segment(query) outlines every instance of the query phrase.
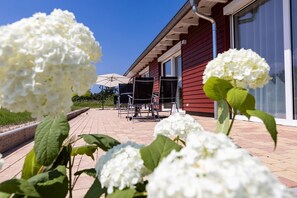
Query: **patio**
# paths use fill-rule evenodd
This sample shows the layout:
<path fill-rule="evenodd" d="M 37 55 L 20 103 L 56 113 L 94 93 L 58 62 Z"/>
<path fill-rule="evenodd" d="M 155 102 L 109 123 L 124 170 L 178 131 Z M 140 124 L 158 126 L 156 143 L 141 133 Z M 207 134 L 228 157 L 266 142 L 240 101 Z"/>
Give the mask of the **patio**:
<path fill-rule="evenodd" d="M 237 120 L 231 133 L 232 139 L 240 146 L 248 150 L 253 155 L 259 158 L 279 179 L 283 183 L 287 186 L 295 189 L 297 186 L 297 131 L 296 127 L 278 126 L 278 144 L 276 150 L 274 151 L 273 143 L 263 124 L 241 121 Z M 88 111 L 78 116 L 70 121 L 71 131 L 71 135 L 75 135 L 91 133 L 99 133 L 109 135 L 117 139 L 122 142 L 133 141 L 144 144 L 149 144 L 153 138 L 153 129 L 157 122 L 153 121 L 137 122 L 133 123 L 126 120 L 123 115 L 120 119 L 116 110 L 107 110 L 91 109 Z M 19 177 L 22 166 L 25 156 L 33 146 L 33 142 L 29 142 L 9 153 L 4 153 L 5 162 L 3 168 L 0 173 L 0 182 L 15 177 Z M 77 182 L 74 193 L 74 197 L 83 197 L 94 180 L 90 177 L 83 174 Z M 90 157 L 80 156 L 75 159 L 75 166 L 74 171 L 94 167 L 95 163 Z M 215 127 L 215 120 L 212 118 L 193 116 L 206 130 L 214 131 Z M 103 151 L 98 151 L 95 157 L 96 161 Z M 77 145 L 84 144 L 80 140 Z"/>

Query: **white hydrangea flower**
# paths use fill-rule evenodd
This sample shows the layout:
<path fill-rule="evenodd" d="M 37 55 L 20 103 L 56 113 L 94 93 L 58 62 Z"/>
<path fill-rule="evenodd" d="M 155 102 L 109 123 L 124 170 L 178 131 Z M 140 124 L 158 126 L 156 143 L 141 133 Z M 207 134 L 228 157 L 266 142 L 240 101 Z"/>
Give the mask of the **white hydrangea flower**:
<path fill-rule="evenodd" d="M 222 137 L 216 137 L 224 134 L 214 134 L 206 133 L 202 136 L 201 133 L 189 135 L 187 139 L 194 138 L 193 142 L 190 143 L 179 152 L 173 151 L 164 159 L 161 162 L 151 175 L 148 176 L 149 183 L 146 187 L 149 197 L 168 198 L 166 197 L 193 198 L 235 198 L 239 197 L 244 198 L 286 198 L 293 197 L 289 192 L 284 185 L 279 182 L 269 171 L 266 167 L 261 164 L 259 160 L 251 156 L 246 151 L 236 148 L 227 138 L 225 143 Z M 216 145 L 216 149 L 210 148 L 214 152 L 210 155 L 205 155 L 201 157 L 201 150 L 202 146 L 193 146 L 193 143 L 198 140 L 197 145 L 205 139 L 209 144 L 214 137 L 213 144 L 223 143 L 223 146 Z M 204 149 L 208 152 L 208 145 Z"/>
<path fill-rule="evenodd" d="M 0 170 L 1 170 L 4 163 L 4 161 L 5 160 L 1 159 L 2 158 L 2 154 L 0 152 Z"/>
<path fill-rule="evenodd" d="M 174 114 L 169 116 L 169 117 L 162 120 L 155 126 L 154 133 L 154 137 L 155 137 L 159 134 L 169 137 L 174 138 L 178 136 L 180 139 L 185 140 L 187 136 L 190 132 L 198 132 L 203 131 L 203 128 L 194 118 L 187 114 L 176 113 Z"/>
<path fill-rule="evenodd" d="M 0 106 L 8 109 L 14 112 L 21 112 L 26 111 L 31 112 L 33 117 L 41 117 L 45 115 L 51 115 L 69 112 L 72 104 L 71 99 L 74 93 L 81 95 L 87 91 L 96 80 L 96 70 L 94 63 L 98 61 L 102 55 L 100 46 L 89 29 L 81 23 L 77 23 L 73 14 L 67 11 L 56 9 L 49 15 L 42 13 L 38 13 L 29 18 L 26 18 L 12 24 L 0 27 Z"/>
<path fill-rule="evenodd" d="M 253 88 L 260 88 L 267 84 L 271 78 L 269 75 L 270 68 L 265 59 L 261 57 L 256 53 L 249 49 L 248 50 L 242 49 L 238 50 L 234 49 L 230 49 L 225 52 L 220 54 L 213 60 L 208 63 L 204 72 L 203 83 L 205 83 L 211 77 L 217 77 L 231 82 L 234 86 L 246 88 L 246 87 Z"/>
<path fill-rule="evenodd" d="M 143 182 L 143 178 L 147 172 L 147 170 L 144 165 L 144 163 L 141 157 L 139 149 L 142 147 L 136 143 L 130 142 L 126 142 L 128 143 L 118 145 L 107 151 L 108 152 L 99 159 L 96 165 L 96 171 L 100 182 L 102 186 L 107 188 L 109 195 L 113 192 L 114 188 L 117 188 L 121 190 L 127 187 L 134 188 L 134 185 L 140 182 Z"/>

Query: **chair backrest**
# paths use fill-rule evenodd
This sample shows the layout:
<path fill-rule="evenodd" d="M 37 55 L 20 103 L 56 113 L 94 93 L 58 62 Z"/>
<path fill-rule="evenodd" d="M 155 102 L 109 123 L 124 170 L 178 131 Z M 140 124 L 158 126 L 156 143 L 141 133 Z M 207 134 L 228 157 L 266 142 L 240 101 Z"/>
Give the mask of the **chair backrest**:
<path fill-rule="evenodd" d="M 127 84 L 119 84 L 119 100 L 120 104 L 128 104 L 129 102 L 129 95 L 131 95 L 132 97 L 133 91 L 133 84 L 131 83 Z"/>
<path fill-rule="evenodd" d="M 136 77 L 134 80 L 133 96 L 133 100 L 132 103 L 135 104 L 148 104 L 152 102 L 153 93 L 154 79 L 153 77 Z"/>
<path fill-rule="evenodd" d="M 178 77 L 165 77 L 161 76 L 160 78 L 159 95 L 159 103 L 171 103 L 176 102 L 177 91 L 178 81 Z"/>

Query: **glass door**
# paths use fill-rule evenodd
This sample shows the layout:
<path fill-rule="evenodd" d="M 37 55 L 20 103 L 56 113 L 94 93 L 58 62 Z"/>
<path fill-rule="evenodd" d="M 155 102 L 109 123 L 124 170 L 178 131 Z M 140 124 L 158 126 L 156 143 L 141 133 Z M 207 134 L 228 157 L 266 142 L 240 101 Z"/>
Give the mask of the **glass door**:
<path fill-rule="evenodd" d="M 172 72 L 172 68 L 171 59 L 169 60 L 164 63 L 163 62 L 162 69 L 162 76 L 173 76 Z M 171 104 L 163 104 L 162 109 L 165 110 L 170 110 L 171 108 Z"/>
<path fill-rule="evenodd" d="M 283 17 L 282 1 L 278 0 L 258 0 L 234 15 L 235 35 L 235 46 L 238 50 L 242 48 L 251 49 L 256 52 L 261 56 L 264 57 L 270 66 L 270 75 L 273 79 L 263 88 L 249 91 L 255 96 L 257 108 L 271 114 L 277 118 L 286 118 L 285 84 L 284 61 Z"/>
<path fill-rule="evenodd" d="M 182 107 L 182 64 L 181 55 L 175 55 L 177 56 L 172 56 L 171 58 L 163 63 L 162 66 L 161 72 L 162 76 L 177 76 L 178 78 L 178 83 L 177 100 L 175 101 L 179 101 L 177 103 L 177 108 L 181 109 Z M 163 105 L 163 107 L 164 110 L 168 109 L 168 111 L 171 107 L 171 104 L 167 104 Z"/>

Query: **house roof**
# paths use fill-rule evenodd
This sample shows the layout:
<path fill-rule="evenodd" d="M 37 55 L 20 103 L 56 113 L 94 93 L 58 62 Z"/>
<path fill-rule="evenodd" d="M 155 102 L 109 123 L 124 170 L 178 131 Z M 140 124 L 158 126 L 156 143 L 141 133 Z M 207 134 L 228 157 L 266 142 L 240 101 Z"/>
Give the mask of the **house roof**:
<path fill-rule="evenodd" d="M 192 12 L 190 4 L 189 5 L 188 0 L 177 13 L 161 31 L 155 38 L 133 63 L 125 73 L 124 76 L 132 77 L 148 66 L 149 63 L 158 57 L 169 49 L 173 45 L 174 41 L 180 41 L 180 34 L 187 34 L 190 26 L 199 26 L 199 20 L 197 16 Z M 198 5 L 198 9 L 200 13 L 210 16 L 211 14 L 211 8 L 218 3 L 225 3 L 229 0 L 201 0 Z"/>

